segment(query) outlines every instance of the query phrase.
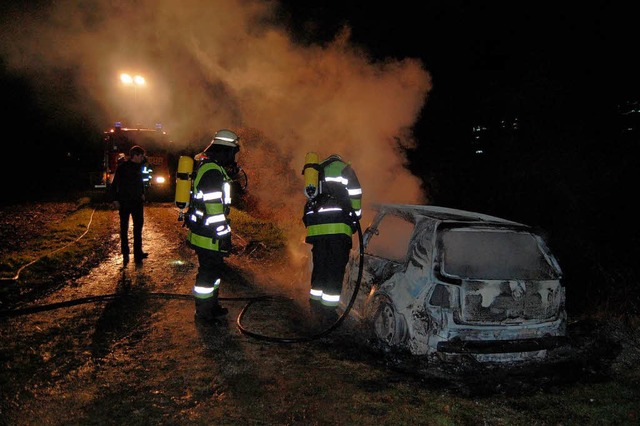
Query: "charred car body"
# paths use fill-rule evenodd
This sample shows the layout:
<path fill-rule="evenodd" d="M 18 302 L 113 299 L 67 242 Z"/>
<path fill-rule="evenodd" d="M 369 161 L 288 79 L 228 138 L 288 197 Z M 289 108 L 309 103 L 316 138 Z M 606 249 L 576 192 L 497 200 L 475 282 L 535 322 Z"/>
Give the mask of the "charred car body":
<path fill-rule="evenodd" d="M 560 266 L 541 236 L 529 226 L 484 214 L 434 206 L 400 205 L 376 205 L 377 213 L 371 224 L 363 233 L 363 270 L 359 291 L 351 309 L 352 315 L 363 322 L 375 340 L 388 349 L 405 349 L 411 354 L 447 362 L 468 360 L 484 363 L 517 363 L 549 359 L 554 351 L 567 346 L 565 296 Z M 357 283 L 360 255 L 353 250 L 344 279 L 342 301 L 350 301 Z"/>

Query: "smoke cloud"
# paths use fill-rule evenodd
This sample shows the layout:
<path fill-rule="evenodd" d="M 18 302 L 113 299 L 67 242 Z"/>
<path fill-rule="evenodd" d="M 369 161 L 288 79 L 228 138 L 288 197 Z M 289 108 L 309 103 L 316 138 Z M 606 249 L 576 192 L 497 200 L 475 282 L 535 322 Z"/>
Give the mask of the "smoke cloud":
<path fill-rule="evenodd" d="M 422 192 L 419 179 L 407 171 L 404 149 L 415 145 L 411 131 L 431 88 L 431 76 L 418 59 L 373 61 L 362 48 L 351 45 L 349 28 L 344 28 L 329 44 L 297 45 L 276 17 L 276 2 L 243 0 L 171 0 L 105 1 L 60 1 L 10 7 L 2 16 L 0 52 L 7 68 L 30 78 L 43 99 L 53 99 L 51 115 L 76 113 L 103 130 L 118 120 L 128 125 L 152 126 L 160 121 L 178 145 L 204 148 L 217 129 L 232 129 L 242 136 L 239 160 L 249 176 L 249 191 L 268 214 L 291 225 L 289 230 L 299 238 L 304 201 L 302 169 L 306 152 L 315 151 L 322 158 L 336 152 L 353 165 L 363 186 L 365 210 L 373 202 L 426 203 L 429 195 Z M 147 85 L 140 87 L 125 86 L 118 80 L 121 72 L 143 75 Z"/>

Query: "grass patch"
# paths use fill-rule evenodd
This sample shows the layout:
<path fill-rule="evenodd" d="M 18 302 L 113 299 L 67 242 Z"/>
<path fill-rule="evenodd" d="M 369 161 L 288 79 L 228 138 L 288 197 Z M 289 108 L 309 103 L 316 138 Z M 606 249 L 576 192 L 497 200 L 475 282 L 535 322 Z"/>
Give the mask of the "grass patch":
<path fill-rule="evenodd" d="M 259 245 L 269 252 L 277 251 L 285 247 L 285 237 L 282 229 L 273 223 L 262 219 L 257 219 L 246 212 L 241 210 L 232 209 L 229 215 L 232 229 L 241 239 L 245 240 L 245 244 L 249 247 Z"/>
<path fill-rule="evenodd" d="M 103 244 L 104 238 L 104 230 L 108 228 L 108 222 L 112 221 L 103 214 L 96 214 L 97 210 L 86 205 L 60 220 L 52 223 L 37 236 L 26 241 L 23 248 L 4 257 L 0 262 L 0 272 L 3 277 L 9 277 L 17 273 L 34 273 L 45 276 L 60 270 L 61 265 L 78 265 L 98 244 Z"/>

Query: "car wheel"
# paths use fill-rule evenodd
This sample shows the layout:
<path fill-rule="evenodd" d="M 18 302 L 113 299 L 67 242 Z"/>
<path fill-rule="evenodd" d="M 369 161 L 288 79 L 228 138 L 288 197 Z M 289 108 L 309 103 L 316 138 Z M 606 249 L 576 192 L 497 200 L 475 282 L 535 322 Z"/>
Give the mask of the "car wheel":
<path fill-rule="evenodd" d="M 379 296 L 374 299 L 372 307 L 371 325 L 376 339 L 381 343 L 390 346 L 397 346 L 404 342 L 406 334 L 406 326 L 403 317 L 398 314 L 391 301 L 387 296 Z"/>

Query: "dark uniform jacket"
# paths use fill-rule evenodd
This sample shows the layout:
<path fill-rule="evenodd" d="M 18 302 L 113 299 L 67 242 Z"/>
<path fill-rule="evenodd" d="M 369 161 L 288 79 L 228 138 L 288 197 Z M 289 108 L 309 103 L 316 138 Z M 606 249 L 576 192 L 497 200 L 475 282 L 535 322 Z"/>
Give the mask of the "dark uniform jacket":
<path fill-rule="evenodd" d="M 341 237 L 350 243 L 352 235 L 357 228 L 357 222 L 361 215 L 361 204 L 362 190 L 358 179 L 352 167 L 337 157 L 331 156 L 319 164 L 319 193 L 316 198 L 308 201 L 304 209 L 303 222 L 307 229 L 307 235 L 305 239 L 306 243 L 312 243 L 317 239 L 329 237 Z"/>
<path fill-rule="evenodd" d="M 144 202 L 144 185 L 142 175 L 142 165 L 129 160 L 119 164 L 116 170 L 113 181 L 110 187 L 110 195 L 111 201 L 118 201 L 122 203 Z"/>

